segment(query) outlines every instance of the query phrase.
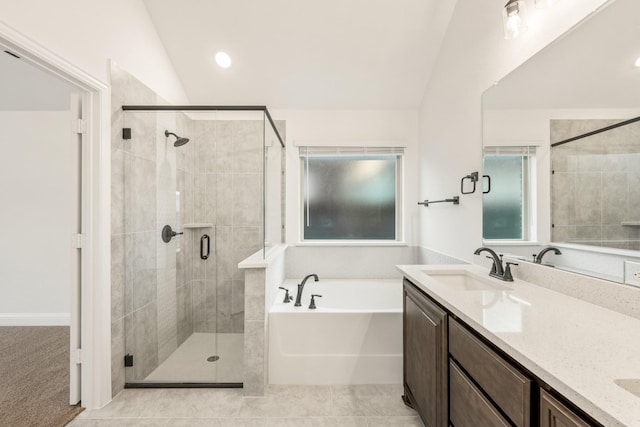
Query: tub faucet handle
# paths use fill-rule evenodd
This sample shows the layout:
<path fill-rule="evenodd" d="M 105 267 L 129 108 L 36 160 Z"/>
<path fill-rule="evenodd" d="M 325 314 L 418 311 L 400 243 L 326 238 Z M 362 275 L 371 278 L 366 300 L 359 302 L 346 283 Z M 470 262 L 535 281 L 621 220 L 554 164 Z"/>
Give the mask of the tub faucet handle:
<path fill-rule="evenodd" d="M 283 303 L 288 303 L 292 301 L 294 299 L 289 295 L 289 291 L 288 289 L 283 287 L 279 287 L 279 289 L 285 290 L 285 294 L 284 298 Z"/>
<path fill-rule="evenodd" d="M 316 294 L 312 294 L 310 304 L 308 308 L 311 309 L 315 309 L 317 308 L 315 302 L 315 297 L 322 297 L 322 295 Z"/>

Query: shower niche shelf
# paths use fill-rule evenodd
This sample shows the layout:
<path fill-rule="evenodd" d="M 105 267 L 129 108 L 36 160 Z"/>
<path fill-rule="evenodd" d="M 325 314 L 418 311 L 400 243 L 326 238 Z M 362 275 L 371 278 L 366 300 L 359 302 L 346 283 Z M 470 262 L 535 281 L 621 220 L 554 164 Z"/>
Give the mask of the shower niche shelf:
<path fill-rule="evenodd" d="M 210 223 L 185 223 L 187 224 L 183 224 L 183 229 L 191 229 L 208 228 L 212 228 L 214 224 Z"/>

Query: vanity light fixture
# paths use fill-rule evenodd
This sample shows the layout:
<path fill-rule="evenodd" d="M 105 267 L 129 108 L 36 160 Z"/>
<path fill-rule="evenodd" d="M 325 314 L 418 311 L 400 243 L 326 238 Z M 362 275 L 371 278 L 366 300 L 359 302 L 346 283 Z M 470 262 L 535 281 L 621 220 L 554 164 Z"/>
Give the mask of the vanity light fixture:
<path fill-rule="evenodd" d="M 635 62 L 634 64 L 635 66 L 636 67 L 640 68 L 640 57 L 638 57 Z"/>
<path fill-rule="evenodd" d="M 220 51 L 215 54 L 215 60 L 218 65 L 222 68 L 226 68 L 225 69 L 230 67 L 232 62 L 230 56 L 226 53 L 222 51 Z"/>
<path fill-rule="evenodd" d="M 503 23 L 505 39 L 515 39 L 520 33 L 526 29 L 526 6 L 524 0 L 509 0 L 503 8 Z"/>

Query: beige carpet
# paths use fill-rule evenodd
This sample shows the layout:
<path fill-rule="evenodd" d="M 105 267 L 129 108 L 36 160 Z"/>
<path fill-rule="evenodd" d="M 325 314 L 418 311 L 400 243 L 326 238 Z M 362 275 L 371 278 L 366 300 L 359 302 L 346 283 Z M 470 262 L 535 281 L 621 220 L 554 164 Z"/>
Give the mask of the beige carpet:
<path fill-rule="evenodd" d="M 22 427 L 55 427 L 64 426 L 83 410 L 79 406 L 69 406 L 69 327 L 0 327 L 0 422 L 1 426 Z"/>

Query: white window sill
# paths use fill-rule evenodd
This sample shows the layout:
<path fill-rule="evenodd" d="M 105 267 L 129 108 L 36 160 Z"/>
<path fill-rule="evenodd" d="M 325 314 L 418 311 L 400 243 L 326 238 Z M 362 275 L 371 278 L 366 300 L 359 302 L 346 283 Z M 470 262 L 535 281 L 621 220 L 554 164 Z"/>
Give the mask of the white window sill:
<path fill-rule="evenodd" d="M 502 240 L 483 240 L 483 246 L 539 246 L 543 244 L 535 241 L 524 241 Z"/>

